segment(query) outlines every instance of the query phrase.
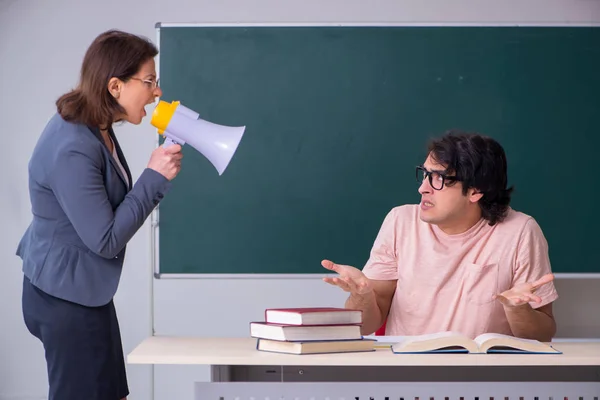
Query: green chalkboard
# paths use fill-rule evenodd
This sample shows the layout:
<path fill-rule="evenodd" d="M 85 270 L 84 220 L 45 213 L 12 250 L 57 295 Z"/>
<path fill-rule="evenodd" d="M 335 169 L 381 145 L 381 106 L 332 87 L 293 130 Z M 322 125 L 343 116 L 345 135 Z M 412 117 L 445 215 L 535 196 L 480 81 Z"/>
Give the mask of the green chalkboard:
<path fill-rule="evenodd" d="M 424 160 L 426 140 L 452 128 L 483 132 L 504 144 L 509 162 L 509 181 L 515 188 L 512 207 L 536 217 L 549 242 L 552 265 L 556 273 L 600 273 L 600 263 L 595 252 L 600 216 L 595 204 L 600 197 L 598 171 L 600 160 L 600 29 L 589 27 L 396 27 L 320 26 L 268 27 L 251 26 L 215 27 L 159 26 L 159 71 L 164 101 L 178 100 L 210 122 L 232 126 L 247 125 L 246 133 L 228 169 L 221 177 L 206 159 L 189 146 L 185 146 L 183 169 L 159 208 L 159 274 L 304 274 L 325 273 L 319 262 L 325 258 L 362 268 L 384 216 L 393 206 L 419 201 L 413 168 Z"/>

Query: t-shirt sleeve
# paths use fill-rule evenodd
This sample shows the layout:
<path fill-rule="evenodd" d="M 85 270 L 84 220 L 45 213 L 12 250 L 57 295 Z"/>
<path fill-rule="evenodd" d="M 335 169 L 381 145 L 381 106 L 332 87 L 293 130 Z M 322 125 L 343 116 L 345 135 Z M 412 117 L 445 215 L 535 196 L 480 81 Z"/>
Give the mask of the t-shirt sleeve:
<path fill-rule="evenodd" d="M 532 218 L 527 222 L 520 238 L 517 257 L 516 269 L 514 275 L 513 286 L 519 284 L 529 282 L 533 282 L 543 276 L 552 272 L 548 252 L 548 244 L 538 223 Z M 531 302 L 530 304 L 532 308 L 538 308 L 555 301 L 558 297 L 553 280 L 537 289 L 535 294 L 543 300 L 539 303 Z"/>
<path fill-rule="evenodd" d="M 397 226 L 398 222 L 397 213 L 397 209 L 392 209 L 386 216 L 380 228 L 370 252 L 370 256 L 362 271 L 368 279 L 379 280 L 394 280 L 398 279 L 396 247 Z"/>

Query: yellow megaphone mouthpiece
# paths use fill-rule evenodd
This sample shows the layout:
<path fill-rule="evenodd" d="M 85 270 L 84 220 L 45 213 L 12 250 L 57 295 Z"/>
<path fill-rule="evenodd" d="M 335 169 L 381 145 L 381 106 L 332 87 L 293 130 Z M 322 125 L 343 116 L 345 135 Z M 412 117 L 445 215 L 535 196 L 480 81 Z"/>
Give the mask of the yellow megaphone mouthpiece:
<path fill-rule="evenodd" d="M 180 103 L 179 101 L 174 101 L 170 103 L 161 100 L 154 109 L 151 120 L 151 124 L 157 128 L 159 134 L 163 135 L 176 110 Z"/>

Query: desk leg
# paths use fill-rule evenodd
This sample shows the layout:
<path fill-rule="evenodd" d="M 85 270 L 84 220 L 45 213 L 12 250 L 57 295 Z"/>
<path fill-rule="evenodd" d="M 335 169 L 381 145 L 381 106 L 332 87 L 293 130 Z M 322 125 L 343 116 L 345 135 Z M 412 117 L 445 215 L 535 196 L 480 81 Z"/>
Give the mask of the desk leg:
<path fill-rule="evenodd" d="M 227 365 L 211 365 L 211 371 L 210 378 L 211 382 L 231 382 L 231 367 Z"/>

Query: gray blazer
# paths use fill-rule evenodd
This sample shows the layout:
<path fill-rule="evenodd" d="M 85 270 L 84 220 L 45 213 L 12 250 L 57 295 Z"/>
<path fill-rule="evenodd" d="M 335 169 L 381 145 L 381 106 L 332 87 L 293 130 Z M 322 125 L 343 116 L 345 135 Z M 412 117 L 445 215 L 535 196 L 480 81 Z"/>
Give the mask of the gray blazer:
<path fill-rule="evenodd" d="M 171 184 L 166 177 L 147 167 L 132 187 L 127 185 L 120 168 L 104 143 L 98 129 L 65 121 L 56 113 L 47 124 L 36 145 L 29 163 L 29 189 L 33 218 L 18 246 L 17 253 L 23 261 L 23 271 L 33 284 L 50 295 L 87 306 L 98 306 L 106 304 L 113 298 L 119 283 L 127 244 L 168 190 Z M 114 142 L 120 161 L 128 175 L 128 182 L 132 181 L 130 172 L 112 128 L 110 134 Z"/>

